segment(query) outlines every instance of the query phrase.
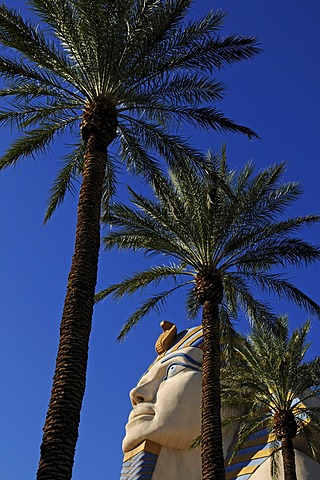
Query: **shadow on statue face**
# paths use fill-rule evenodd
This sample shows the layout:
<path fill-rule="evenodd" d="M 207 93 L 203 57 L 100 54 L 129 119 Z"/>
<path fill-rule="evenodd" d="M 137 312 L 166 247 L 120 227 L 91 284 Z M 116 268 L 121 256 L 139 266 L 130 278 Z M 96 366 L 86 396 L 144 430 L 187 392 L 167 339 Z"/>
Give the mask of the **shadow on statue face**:
<path fill-rule="evenodd" d="M 188 347 L 169 353 L 155 362 L 130 393 L 131 402 L 133 407 L 126 426 L 126 435 L 123 441 L 123 449 L 125 453 L 136 447 L 145 440 L 150 440 L 169 448 L 180 450 L 187 450 L 191 443 L 200 433 L 201 382 L 201 372 L 202 350 L 198 348 Z"/>

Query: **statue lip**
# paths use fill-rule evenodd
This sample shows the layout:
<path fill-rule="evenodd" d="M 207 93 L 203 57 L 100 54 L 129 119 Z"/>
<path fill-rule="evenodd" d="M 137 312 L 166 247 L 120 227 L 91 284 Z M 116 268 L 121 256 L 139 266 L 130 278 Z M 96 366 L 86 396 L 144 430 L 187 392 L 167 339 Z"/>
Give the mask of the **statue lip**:
<path fill-rule="evenodd" d="M 155 416 L 155 413 L 152 407 L 145 405 L 137 405 L 130 414 L 129 422 L 130 421 L 141 416 Z"/>

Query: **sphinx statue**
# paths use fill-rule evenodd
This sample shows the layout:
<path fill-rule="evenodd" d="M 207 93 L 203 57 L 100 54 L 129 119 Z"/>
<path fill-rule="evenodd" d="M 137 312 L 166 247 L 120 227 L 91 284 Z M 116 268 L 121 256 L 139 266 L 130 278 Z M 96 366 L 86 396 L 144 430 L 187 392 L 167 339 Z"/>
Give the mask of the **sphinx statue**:
<path fill-rule="evenodd" d="M 201 471 L 200 448 L 190 449 L 190 445 L 200 434 L 201 379 L 202 347 L 203 340 L 201 325 L 178 333 L 175 325 L 165 321 L 160 323 L 163 330 L 156 343 L 157 357 L 130 393 L 132 407 L 126 427 L 126 434 L 123 441 L 124 460 L 120 480 L 202 480 Z M 238 453 L 229 466 L 227 460 L 231 454 L 233 441 L 237 430 L 237 424 L 223 428 L 223 444 L 226 461 L 226 480 L 271 480 L 270 457 L 271 451 L 269 447 L 268 436 L 263 432 Z M 313 480 L 320 479 L 320 464 L 310 458 L 298 439 L 295 452 L 298 480 Z M 280 461 L 278 480 L 284 479 Z M 223 417 L 228 412 L 222 412 Z"/>

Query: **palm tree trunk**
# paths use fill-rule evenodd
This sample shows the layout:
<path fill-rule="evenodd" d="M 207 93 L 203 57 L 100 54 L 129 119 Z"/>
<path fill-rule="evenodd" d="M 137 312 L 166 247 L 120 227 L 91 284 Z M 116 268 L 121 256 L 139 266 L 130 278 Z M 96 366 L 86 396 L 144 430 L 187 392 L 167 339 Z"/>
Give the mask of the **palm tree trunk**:
<path fill-rule="evenodd" d="M 204 289 L 202 304 L 203 308 L 202 321 L 204 342 L 203 347 L 202 394 L 201 429 L 201 444 L 202 480 L 225 480 L 225 475 L 221 420 L 221 400 L 220 377 L 220 331 L 219 304 L 222 300 L 222 286 L 220 278 L 211 278 Z"/>
<path fill-rule="evenodd" d="M 86 150 L 84 162 L 83 179 L 79 198 L 75 245 L 74 253 L 70 270 L 60 330 L 60 340 L 49 406 L 43 431 L 40 460 L 37 475 L 37 480 L 67 480 L 71 479 L 80 418 L 80 413 L 85 390 L 89 340 L 91 330 L 100 243 L 100 216 L 102 193 L 107 157 L 107 147 L 115 137 L 116 124 L 107 135 L 96 126 L 98 122 L 89 121 L 86 125 Z M 95 109 L 95 116 L 99 117 L 99 109 Z"/>
<path fill-rule="evenodd" d="M 293 439 L 297 433 L 297 424 L 294 415 L 292 411 L 284 409 L 279 411 L 275 412 L 273 419 L 274 425 L 274 430 L 277 440 L 281 442 L 283 463 L 284 475 L 285 480 L 297 480 L 296 471 L 295 460 L 295 456 L 293 444 Z"/>
<path fill-rule="evenodd" d="M 287 480 L 297 480 L 295 460 L 295 456 L 292 438 L 286 437 L 288 438 L 282 438 L 281 445 L 282 443 L 282 454 L 284 474 L 284 479 Z"/>

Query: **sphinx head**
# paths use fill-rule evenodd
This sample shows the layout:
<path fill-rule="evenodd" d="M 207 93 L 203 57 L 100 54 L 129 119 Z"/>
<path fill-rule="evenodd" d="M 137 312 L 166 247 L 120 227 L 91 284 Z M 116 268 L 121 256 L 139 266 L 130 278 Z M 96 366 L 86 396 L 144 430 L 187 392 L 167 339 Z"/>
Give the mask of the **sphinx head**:
<path fill-rule="evenodd" d="M 148 370 L 140 379 L 136 387 L 131 390 L 130 397 L 133 408 L 126 426 L 126 435 L 123 442 L 123 452 L 128 452 L 146 440 L 150 440 L 165 447 L 180 450 L 187 450 L 192 442 L 200 433 L 201 380 L 202 346 L 202 330 L 200 326 L 185 331 L 177 335 L 175 326 L 168 322 L 162 322 L 163 331 L 156 343 L 156 348 L 158 356 Z"/>

